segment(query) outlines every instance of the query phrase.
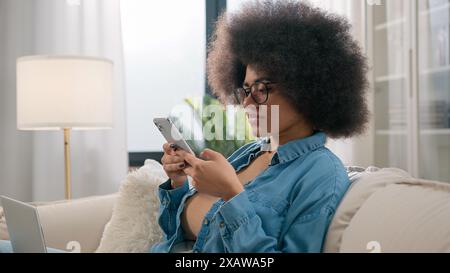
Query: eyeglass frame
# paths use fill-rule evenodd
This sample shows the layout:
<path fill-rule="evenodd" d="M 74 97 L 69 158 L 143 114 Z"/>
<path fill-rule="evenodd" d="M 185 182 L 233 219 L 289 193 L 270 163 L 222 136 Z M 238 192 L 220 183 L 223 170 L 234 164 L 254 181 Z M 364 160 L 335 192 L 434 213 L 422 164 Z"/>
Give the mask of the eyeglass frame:
<path fill-rule="evenodd" d="M 235 89 L 234 92 L 235 97 L 239 104 L 243 104 L 245 102 L 243 101 L 239 101 L 238 91 L 241 90 L 244 92 L 245 96 L 244 101 L 249 95 L 252 97 L 253 101 L 259 105 L 265 104 L 268 101 L 269 97 L 269 91 L 273 88 L 268 87 L 268 85 L 275 84 L 277 84 L 277 82 L 273 82 L 266 80 L 258 80 L 260 81 L 255 81 L 253 84 L 246 88 L 244 87 L 240 87 Z M 252 88 L 257 84 L 263 84 L 265 88 L 266 92 L 266 97 L 264 101 L 262 102 L 257 102 L 254 96 L 253 95 Z"/>

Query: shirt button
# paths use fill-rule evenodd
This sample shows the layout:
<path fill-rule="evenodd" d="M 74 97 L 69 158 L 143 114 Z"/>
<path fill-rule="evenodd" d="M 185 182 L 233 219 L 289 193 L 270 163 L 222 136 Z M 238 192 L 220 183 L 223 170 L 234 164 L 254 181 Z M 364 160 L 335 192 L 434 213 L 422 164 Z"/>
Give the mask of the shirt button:
<path fill-rule="evenodd" d="M 226 225 L 225 224 L 224 221 L 221 221 L 219 225 L 221 229 L 222 228 Z"/>
<path fill-rule="evenodd" d="M 203 223 L 205 224 L 203 225 L 208 225 L 209 224 L 209 220 L 207 219 L 205 219 Z"/>

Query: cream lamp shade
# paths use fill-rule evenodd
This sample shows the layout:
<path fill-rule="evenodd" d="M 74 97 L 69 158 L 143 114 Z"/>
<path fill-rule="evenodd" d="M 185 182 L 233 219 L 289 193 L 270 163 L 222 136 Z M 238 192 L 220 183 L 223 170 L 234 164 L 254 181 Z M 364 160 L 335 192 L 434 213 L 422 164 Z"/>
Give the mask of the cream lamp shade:
<path fill-rule="evenodd" d="M 107 129 L 113 126 L 112 102 L 113 78 L 113 63 L 106 59 L 81 56 L 27 56 L 17 59 L 17 127 L 21 130 L 56 130 L 65 128 L 76 129 Z"/>
<path fill-rule="evenodd" d="M 71 199 L 70 129 L 108 129 L 113 127 L 113 97 L 113 63 L 106 59 L 81 56 L 27 56 L 17 59 L 17 126 L 19 130 L 64 130 L 65 198 Z"/>

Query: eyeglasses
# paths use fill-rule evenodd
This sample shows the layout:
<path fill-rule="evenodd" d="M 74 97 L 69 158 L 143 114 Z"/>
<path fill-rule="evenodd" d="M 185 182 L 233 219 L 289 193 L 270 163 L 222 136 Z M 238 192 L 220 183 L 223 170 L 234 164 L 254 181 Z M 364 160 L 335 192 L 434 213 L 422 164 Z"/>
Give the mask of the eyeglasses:
<path fill-rule="evenodd" d="M 265 81 L 257 81 L 247 88 L 241 87 L 243 88 L 237 88 L 234 93 L 237 101 L 239 104 L 243 104 L 246 97 L 247 98 L 250 94 L 252 98 L 257 104 L 263 104 L 267 102 L 268 100 L 270 88 L 269 85 L 276 84 L 275 82 Z"/>

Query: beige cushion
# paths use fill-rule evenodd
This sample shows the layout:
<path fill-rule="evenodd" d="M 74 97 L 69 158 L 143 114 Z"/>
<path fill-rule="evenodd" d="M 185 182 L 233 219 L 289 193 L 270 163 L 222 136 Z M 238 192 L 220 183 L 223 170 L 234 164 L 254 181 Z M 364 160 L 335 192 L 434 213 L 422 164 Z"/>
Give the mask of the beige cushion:
<path fill-rule="evenodd" d="M 3 209 L 4 208 L 0 207 L 0 240 L 9 240 L 9 235 L 7 229 L 6 222 Z"/>
<path fill-rule="evenodd" d="M 343 234 L 353 217 L 368 198 L 377 191 L 384 188 L 388 185 L 401 182 L 407 181 L 412 178 L 408 173 L 402 170 L 393 168 L 379 169 L 371 167 L 361 172 L 348 173 L 352 183 L 349 189 L 340 204 L 330 225 L 327 235 L 323 250 L 325 252 L 339 252 Z"/>
<path fill-rule="evenodd" d="M 450 185 L 443 183 L 413 179 L 409 181 L 390 185 L 373 193 L 356 213 L 342 236 L 340 252 L 369 252 L 367 244 L 374 241 L 380 248 L 380 252 L 450 252 Z"/>
<path fill-rule="evenodd" d="M 94 252 L 99 244 L 105 224 L 110 220 L 113 205 L 118 195 L 116 194 L 102 196 L 95 196 L 68 201 L 64 200 L 60 201 L 50 202 L 30 203 L 37 206 L 42 227 L 46 243 L 48 247 L 66 250 L 69 242 L 73 241 L 77 241 L 81 248 L 81 252 Z M 0 240 L 9 240 L 7 228 L 2 208 L 0 206 Z"/>
<path fill-rule="evenodd" d="M 38 210 L 41 223 L 43 230 L 46 243 L 48 247 L 66 250 L 67 244 L 72 241 L 78 242 L 81 248 L 81 252 L 94 252 L 98 246 L 106 223 L 110 220 L 114 203 L 117 198 L 117 194 L 111 195 L 97 196 L 60 203 L 38 206 Z"/>

